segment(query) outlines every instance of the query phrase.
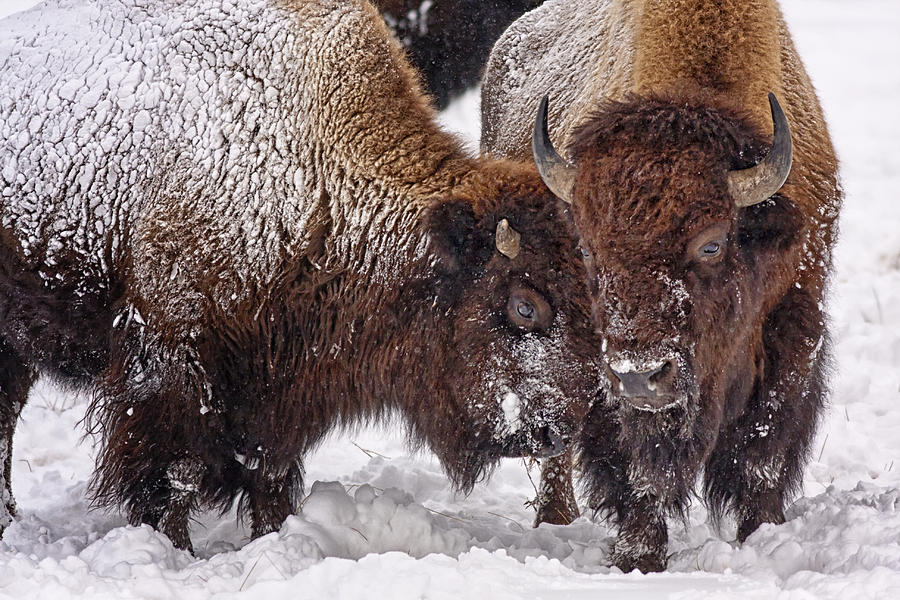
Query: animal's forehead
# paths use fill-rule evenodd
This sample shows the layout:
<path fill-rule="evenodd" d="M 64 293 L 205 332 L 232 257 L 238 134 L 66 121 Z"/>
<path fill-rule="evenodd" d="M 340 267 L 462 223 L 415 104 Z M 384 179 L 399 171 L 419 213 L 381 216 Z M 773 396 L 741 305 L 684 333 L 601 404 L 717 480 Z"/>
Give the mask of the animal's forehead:
<path fill-rule="evenodd" d="M 565 222 L 555 210 L 545 209 L 529 213 L 521 210 L 504 214 L 511 228 L 520 235 L 521 252 L 508 266 L 516 270 L 552 269 L 556 270 L 568 268 L 577 260 L 577 235 L 570 223 Z"/>
<path fill-rule="evenodd" d="M 762 147 L 756 143 L 749 128 L 738 115 L 682 103 L 672 103 L 665 100 L 636 98 L 623 103 L 609 102 L 573 133 L 573 141 L 569 149 L 577 168 L 574 208 L 575 221 L 582 239 L 605 239 L 624 243 L 663 244 L 676 242 L 689 231 L 698 231 L 718 221 L 731 221 L 736 211 L 728 194 L 727 177 L 730 169 L 746 167 L 755 162 Z"/>
<path fill-rule="evenodd" d="M 495 257 L 491 267 L 495 277 L 509 285 L 520 283 L 532 286 L 542 292 L 551 292 L 561 287 L 574 289 L 578 280 L 577 276 L 581 273 L 577 259 L 568 255 L 561 255 L 553 251 L 540 252 L 524 246 L 516 260 L 511 261 L 501 256 Z"/>
<path fill-rule="evenodd" d="M 724 186 L 707 170 L 694 161 L 692 169 L 679 168 L 679 160 L 668 161 L 650 162 L 645 168 L 632 171 L 628 177 L 592 178 L 581 182 L 574 199 L 575 222 L 582 238 L 607 240 L 607 245 L 636 246 L 651 244 L 668 246 L 683 238 L 687 238 L 717 223 L 732 220 L 735 208 Z"/>
<path fill-rule="evenodd" d="M 579 183 L 617 189 L 620 195 L 651 194 L 672 196 L 685 195 L 689 196 L 701 191 L 709 192 L 725 184 L 727 177 L 727 161 L 699 143 L 684 146 L 668 144 L 658 145 L 641 143 L 629 145 L 625 144 L 610 151 L 586 156 L 577 163 Z"/>

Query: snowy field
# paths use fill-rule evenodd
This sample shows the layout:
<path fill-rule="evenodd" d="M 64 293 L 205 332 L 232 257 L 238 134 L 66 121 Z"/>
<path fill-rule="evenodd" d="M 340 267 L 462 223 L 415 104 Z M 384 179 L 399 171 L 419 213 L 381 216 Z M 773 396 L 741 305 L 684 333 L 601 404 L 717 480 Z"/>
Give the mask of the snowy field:
<path fill-rule="evenodd" d="M 94 452 L 80 425 L 86 399 L 41 384 L 23 414 L 15 442 L 13 480 L 21 515 L 0 540 L 0 598 L 180 598 L 364 598 L 368 599 L 543 598 L 900 598 L 900 200 L 900 34 L 899 0 L 783 0 L 795 40 L 821 95 L 842 164 L 846 201 L 830 306 L 838 365 L 832 400 L 806 471 L 803 496 L 788 510 L 788 522 L 780 526 L 765 525 L 738 547 L 733 524 L 713 530 L 700 503 L 696 501 L 687 523 L 671 522 L 669 571 L 660 575 L 623 574 L 606 566 L 613 533 L 605 524 L 583 517 L 570 526 L 530 528 L 533 512 L 524 503 L 536 494 L 522 461 L 507 461 L 491 480 L 466 497 L 453 494 L 432 455 L 408 455 L 398 427 L 345 433 L 334 437 L 307 461 L 310 489 L 299 516 L 290 518 L 279 532 L 251 542 L 232 516 L 206 515 L 192 528 L 197 557 L 173 549 L 168 539 L 147 527 L 129 528 L 118 515 L 89 510 L 85 495 Z M 477 94 L 472 93 L 443 113 L 446 124 L 477 140 Z M 35 0 L 0 0 L 0 17 L 29 7 Z"/>

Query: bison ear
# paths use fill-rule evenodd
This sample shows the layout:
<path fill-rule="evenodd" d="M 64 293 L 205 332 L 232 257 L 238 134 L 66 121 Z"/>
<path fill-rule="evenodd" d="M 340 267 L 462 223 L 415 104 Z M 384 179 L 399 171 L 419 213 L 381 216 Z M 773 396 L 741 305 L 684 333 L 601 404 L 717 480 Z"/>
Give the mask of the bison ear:
<path fill-rule="evenodd" d="M 738 223 L 738 242 L 742 249 L 752 256 L 771 251 L 781 252 L 800 241 L 803 230 L 802 215 L 794 203 L 777 194 L 772 200 L 746 208 L 741 211 Z"/>
<path fill-rule="evenodd" d="M 432 251 L 437 258 L 440 271 L 447 273 L 453 273 L 474 268 L 490 257 L 490 252 L 485 250 L 488 246 L 488 237 L 481 229 L 472 207 L 468 202 L 456 200 L 437 201 L 430 209 L 426 219 L 426 226 L 430 240 Z"/>

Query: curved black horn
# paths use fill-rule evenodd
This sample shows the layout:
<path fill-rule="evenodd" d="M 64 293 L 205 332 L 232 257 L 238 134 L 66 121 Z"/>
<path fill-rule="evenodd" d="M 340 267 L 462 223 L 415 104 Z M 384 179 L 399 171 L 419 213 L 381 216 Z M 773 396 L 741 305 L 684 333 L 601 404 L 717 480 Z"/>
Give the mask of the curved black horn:
<path fill-rule="evenodd" d="M 779 190 L 787 179 L 792 163 L 792 143 L 788 122 L 774 94 L 768 93 L 774 127 L 773 141 L 767 156 L 755 166 L 741 170 L 731 171 L 728 176 L 729 191 L 738 207 L 748 207 L 767 200 Z"/>
<path fill-rule="evenodd" d="M 575 168 L 560 156 L 553 146 L 548 133 L 548 96 L 544 96 L 540 102 L 534 126 L 532 141 L 532 148 L 534 159 L 541 177 L 551 192 L 562 200 L 568 203 L 572 203 L 572 193 L 575 176 Z"/>

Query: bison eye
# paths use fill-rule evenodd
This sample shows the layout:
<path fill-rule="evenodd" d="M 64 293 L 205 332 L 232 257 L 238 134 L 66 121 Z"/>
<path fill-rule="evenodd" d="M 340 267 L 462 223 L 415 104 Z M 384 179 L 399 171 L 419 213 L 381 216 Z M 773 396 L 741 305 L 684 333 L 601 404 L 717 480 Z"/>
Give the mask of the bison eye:
<path fill-rule="evenodd" d="M 537 292 L 530 288 L 520 287 L 514 287 L 510 292 L 506 308 L 507 316 L 511 323 L 520 329 L 528 331 L 545 330 L 551 325 L 553 317 L 553 311 L 545 299 Z"/>
<path fill-rule="evenodd" d="M 727 240 L 729 236 L 729 223 L 722 221 L 707 228 L 694 237 L 691 242 L 687 245 L 685 258 L 686 262 L 696 262 L 708 265 L 719 262 L 724 255 L 727 248 Z"/>
<path fill-rule="evenodd" d="M 532 319 L 534 316 L 536 311 L 533 305 L 523 300 L 519 302 L 516 307 L 516 311 L 518 315 L 525 319 Z"/>
<path fill-rule="evenodd" d="M 710 258 L 714 257 L 719 255 L 721 251 L 722 245 L 719 241 L 714 241 L 706 244 L 700 249 L 700 253 L 701 257 Z"/>

